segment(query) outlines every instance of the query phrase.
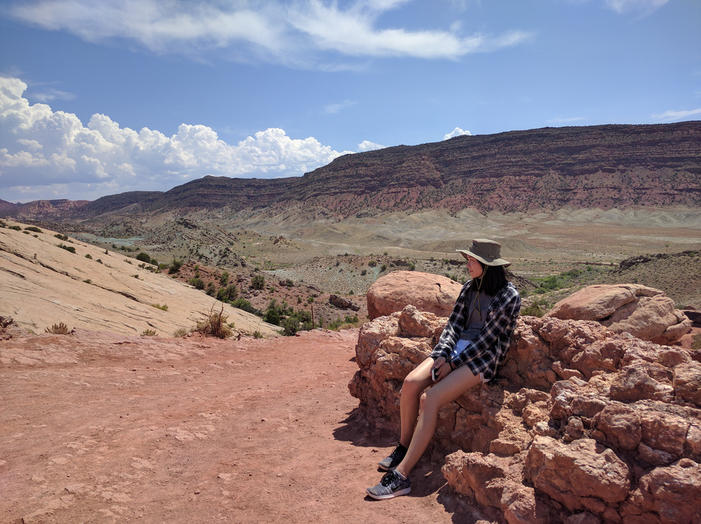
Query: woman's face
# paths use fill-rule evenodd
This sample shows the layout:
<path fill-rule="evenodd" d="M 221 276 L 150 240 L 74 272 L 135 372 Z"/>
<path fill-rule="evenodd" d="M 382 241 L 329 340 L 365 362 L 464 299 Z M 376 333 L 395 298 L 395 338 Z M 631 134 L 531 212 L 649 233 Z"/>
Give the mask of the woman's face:
<path fill-rule="evenodd" d="M 472 279 L 479 278 L 483 272 L 483 268 L 480 262 L 476 259 L 470 256 L 467 256 L 467 266 L 469 274 Z"/>

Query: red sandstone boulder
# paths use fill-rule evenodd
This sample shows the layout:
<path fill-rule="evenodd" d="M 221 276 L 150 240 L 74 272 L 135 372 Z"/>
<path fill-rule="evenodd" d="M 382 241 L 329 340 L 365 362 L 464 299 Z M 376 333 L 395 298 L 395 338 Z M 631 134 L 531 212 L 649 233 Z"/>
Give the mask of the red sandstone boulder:
<path fill-rule="evenodd" d="M 620 284 L 618 285 L 594 285 L 586 287 L 559 302 L 548 312 L 547 316 L 563 319 L 592 320 L 599 322 L 617 333 L 627 332 L 638 338 L 668 345 L 678 340 L 691 329 L 692 323 L 681 311 L 675 309 L 673 301 L 660 290 L 636 284 Z"/>
<path fill-rule="evenodd" d="M 672 517 L 681 516 L 680 522 L 692 522 L 682 510 L 674 510 L 675 500 L 697 500 L 701 477 L 701 410 L 699 406 L 700 365 L 685 348 L 660 345 L 625 333 L 617 333 L 597 322 L 548 318 L 520 317 L 508 356 L 495 381 L 470 389 L 440 411 L 433 445 L 436 450 L 465 450 L 448 456 L 442 472 L 452 487 L 480 504 L 492 520 L 512 522 L 641 522 L 672 522 Z M 399 434 L 399 399 L 403 377 L 430 353 L 447 319 L 409 307 L 367 323 L 360 331 L 356 352 L 359 369 L 349 385 L 352 394 L 360 399 L 359 409 L 371 424 L 382 425 Z"/>
<path fill-rule="evenodd" d="M 630 485 L 629 468 L 612 450 L 603 446 L 591 439 L 580 439 L 566 444 L 549 437 L 537 436 L 530 448 L 526 459 L 525 475 L 533 484 L 536 489 L 543 492 L 564 505 L 571 511 L 586 509 L 602 515 L 608 507 L 614 508 L 628 496 Z"/>
<path fill-rule="evenodd" d="M 461 284 L 443 276 L 415 271 L 395 271 L 380 278 L 372 284 L 367 293 L 368 316 L 371 320 L 401 310 L 407 305 L 412 304 L 421 311 L 430 312 L 440 316 L 449 316 L 462 287 Z"/>

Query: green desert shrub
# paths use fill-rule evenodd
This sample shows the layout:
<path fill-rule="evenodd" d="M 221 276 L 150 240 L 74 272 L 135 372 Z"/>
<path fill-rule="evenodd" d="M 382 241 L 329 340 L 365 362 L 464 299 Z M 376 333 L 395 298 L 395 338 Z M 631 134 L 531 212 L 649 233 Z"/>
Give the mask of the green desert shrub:
<path fill-rule="evenodd" d="M 75 247 L 71 246 L 68 246 L 64 244 L 59 244 L 56 246 L 75 254 L 76 252 Z"/>
<path fill-rule="evenodd" d="M 237 308 L 262 317 L 263 313 L 252 305 L 249 301 L 241 297 L 239 297 L 234 300 L 231 303 L 232 306 Z"/>
<path fill-rule="evenodd" d="M 168 311 L 168 307 L 167 304 L 160 305 L 156 303 L 150 305 L 152 305 L 152 307 L 159 309 L 163 311 Z"/>
<path fill-rule="evenodd" d="M 145 329 L 141 334 L 141 336 L 156 336 L 157 332 L 153 329 Z"/>
<path fill-rule="evenodd" d="M 174 274 L 179 272 L 183 263 L 181 260 L 173 259 L 168 269 L 168 273 L 170 274 Z"/>
<path fill-rule="evenodd" d="M 17 225 L 11 225 L 13 226 L 9 226 L 9 230 L 10 229 L 18 231 L 21 231 L 21 227 Z"/>
<path fill-rule="evenodd" d="M 42 233 L 43 231 L 39 228 L 35 226 L 28 226 L 24 228 L 26 231 L 30 231 L 38 233 Z"/>
<path fill-rule="evenodd" d="M 263 275 L 256 275 L 252 278 L 251 282 L 251 286 L 249 286 L 253 289 L 260 290 L 264 289 L 265 283 L 265 279 Z"/>
<path fill-rule="evenodd" d="M 57 237 L 59 240 L 68 241 L 68 236 L 63 234 L 58 233 L 54 235 L 56 239 Z"/>
<path fill-rule="evenodd" d="M 205 285 L 201 278 L 195 276 L 188 281 L 189 284 L 200 290 L 204 289 Z"/>
<path fill-rule="evenodd" d="M 221 287 L 218 291 L 216 295 L 217 299 L 223 302 L 232 302 L 237 298 L 238 294 L 238 290 L 235 284 L 231 284 L 225 287 Z"/>

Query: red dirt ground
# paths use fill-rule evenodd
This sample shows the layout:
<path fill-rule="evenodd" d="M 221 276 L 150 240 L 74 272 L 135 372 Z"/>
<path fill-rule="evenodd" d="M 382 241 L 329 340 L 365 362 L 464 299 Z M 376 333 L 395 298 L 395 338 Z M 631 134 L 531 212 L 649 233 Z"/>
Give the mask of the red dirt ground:
<path fill-rule="evenodd" d="M 422 460 L 412 476 L 414 490 L 410 496 L 380 502 L 365 498 L 365 488 L 378 482 L 381 476 L 374 465 L 390 450 L 396 436 L 370 428 L 356 410 L 359 401 L 349 395 L 347 385 L 357 367 L 353 360 L 357 329 L 339 332 L 313 331 L 294 337 L 265 340 L 163 339 L 81 331 L 72 336 L 46 335 L 0 341 L 0 522 L 104 522 L 117 521 L 174 522 L 383 522 L 474 522 L 480 515 L 445 484 L 439 465 Z"/>

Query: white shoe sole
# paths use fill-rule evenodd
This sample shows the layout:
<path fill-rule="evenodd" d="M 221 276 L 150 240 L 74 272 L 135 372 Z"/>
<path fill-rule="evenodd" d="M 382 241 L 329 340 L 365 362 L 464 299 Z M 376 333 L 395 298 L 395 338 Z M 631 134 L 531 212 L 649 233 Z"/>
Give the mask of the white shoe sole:
<path fill-rule="evenodd" d="M 381 500 L 394 498 L 400 496 L 409 494 L 411 491 L 411 487 L 408 487 L 390 494 L 382 495 L 377 495 L 373 494 L 367 489 L 367 495 L 376 500 Z"/>

